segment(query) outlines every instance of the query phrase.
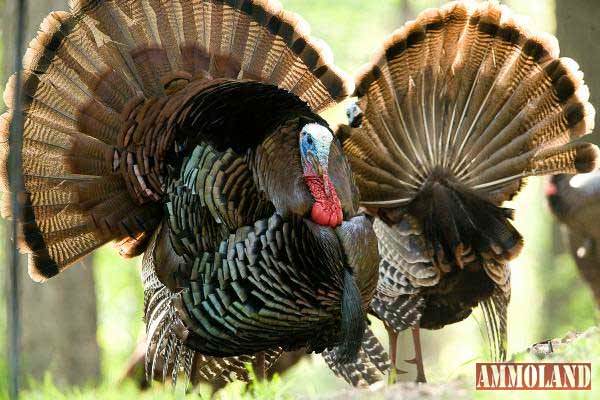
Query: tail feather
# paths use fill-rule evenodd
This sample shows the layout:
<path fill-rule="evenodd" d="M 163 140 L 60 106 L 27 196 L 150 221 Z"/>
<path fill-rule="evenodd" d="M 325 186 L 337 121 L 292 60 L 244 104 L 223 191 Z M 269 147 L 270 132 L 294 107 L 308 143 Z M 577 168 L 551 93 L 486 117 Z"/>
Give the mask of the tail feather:
<path fill-rule="evenodd" d="M 317 111 L 345 97 L 349 91 L 346 79 L 332 64 L 329 53 L 323 44 L 310 36 L 306 23 L 296 15 L 282 10 L 279 2 L 268 0 L 72 0 L 70 12 L 52 12 L 41 24 L 37 37 L 32 40 L 24 58 L 25 123 L 23 156 L 24 194 L 21 215 L 14 215 L 22 224 L 23 251 L 32 253 L 32 270 L 38 281 L 49 278 L 92 250 L 113 239 L 120 244 L 122 254 L 130 256 L 139 254 L 161 218 L 161 211 L 156 202 L 160 200 L 165 149 L 174 149 L 171 139 L 153 129 L 153 121 L 164 109 L 166 95 L 172 95 L 193 80 L 208 80 L 220 78 L 250 79 L 278 86 L 297 95 Z M 0 136 L 6 140 L 12 115 L 15 77 L 8 82 L 5 98 L 9 111 L 0 119 Z M 9 191 L 7 157 L 9 149 L 5 143 L 0 152 L 2 190 Z M 4 215 L 12 214 L 6 206 Z"/>
<path fill-rule="evenodd" d="M 353 114 L 362 113 L 360 126 L 342 128 L 340 136 L 354 171 L 363 205 L 371 209 L 392 208 L 411 209 L 418 214 L 422 224 L 430 226 L 429 239 L 447 239 L 436 252 L 441 263 L 443 256 L 459 256 L 474 246 L 494 259 L 511 258 L 520 248 L 520 238 L 499 206 L 518 192 L 526 177 L 547 174 L 588 172 L 596 168 L 597 147 L 577 140 L 593 130 L 594 110 L 589 101 L 589 92 L 577 63 L 567 58 L 560 58 L 557 40 L 550 35 L 531 32 L 505 7 L 494 1 L 480 2 L 453 2 L 439 9 L 428 10 L 392 34 L 357 78 L 355 95 L 359 98 Z M 475 229 L 484 231 L 481 244 L 473 242 Z M 493 234 L 501 234 L 506 237 L 499 244 Z M 441 217 L 447 223 L 436 227 Z M 497 208 L 482 207 L 489 202 Z"/>
<path fill-rule="evenodd" d="M 524 175 L 540 175 L 566 173 L 573 174 L 591 172 L 598 156 L 598 148 L 590 143 L 568 143 L 562 146 L 545 149 L 530 150 L 523 154 L 510 158 L 497 161 L 493 169 L 488 169 L 474 177 L 471 181 L 476 189 L 484 189 L 506 184 L 507 181 L 514 181 L 516 176 L 520 178 Z"/>
<path fill-rule="evenodd" d="M 513 181 L 519 181 L 528 176 L 556 172 L 550 168 L 534 169 L 531 164 L 543 163 L 544 157 L 558 169 L 585 171 L 594 168 L 594 157 L 572 157 L 575 147 L 567 143 L 590 132 L 593 127 L 594 110 L 588 101 L 589 92 L 576 63 L 568 58 L 558 58 L 558 44 L 553 36 L 530 33 L 506 7 L 490 2 L 473 5 L 469 3 L 455 2 L 440 9 L 427 11 L 392 35 L 357 79 L 358 106 L 364 113 L 362 126 L 352 130 L 343 143 L 353 163 L 362 162 L 370 167 L 359 167 L 357 179 L 365 183 L 361 194 L 364 202 L 372 206 L 378 203 L 386 206 L 403 204 L 403 200 L 412 198 L 436 168 L 441 168 L 485 197 L 491 190 L 507 189 L 506 198 L 514 194 Z M 378 185 L 382 173 L 373 173 L 375 169 L 386 171 L 403 170 L 401 183 Z M 564 162 L 560 167 L 553 160 L 560 153 Z M 512 168 L 505 168 L 502 162 L 512 159 Z M 588 154 L 592 151 L 584 147 L 577 147 L 581 153 Z"/>
<path fill-rule="evenodd" d="M 459 47 L 452 68 L 454 76 L 448 80 L 448 103 L 453 103 L 453 107 L 448 107 L 446 119 L 452 119 L 451 132 L 448 139 L 455 145 L 450 149 L 450 154 L 454 157 L 459 155 L 470 135 L 470 121 L 476 113 L 474 109 L 478 108 L 485 97 L 486 90 L 493 72 L 486 70 L 486 61 L 489 53 L 493 51 L 494 35 L 500 20 L 501 10 L 489 3 L 473 9 L 458 45 Z"/>

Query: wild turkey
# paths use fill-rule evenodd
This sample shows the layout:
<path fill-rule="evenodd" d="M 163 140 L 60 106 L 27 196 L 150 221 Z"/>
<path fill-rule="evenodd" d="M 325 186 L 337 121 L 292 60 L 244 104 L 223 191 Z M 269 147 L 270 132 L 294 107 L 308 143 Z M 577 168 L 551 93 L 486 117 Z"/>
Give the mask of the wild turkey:
<path fill-rule="evenodd" d="M 575 260 L 581 275 L 591 288 L 597 303 L 600 308 L 600 251 L 599 247 L 600 233 L 600 228 L 598 224 L 598 218 L 600 214 L 600 172 L 594 172 L 589 174 L 577 175 L 559 175 L 552 177 L 547 186 L 546 192 L 551 211 L 565 227 L 568 235 L 569 249 Z"/>
<path fill-rule="evenodd" d="M 349 90 L 341 73 L 333 66 L 326 47 L 308 34 L 307 25 L 296 15 L 283 11 L 277 2 L 262 0 L 74 0 L 70 12 L 53 12 L 44 20 L 24 59 L 25 122 L 22 172 L 25 178 L 11 187 L 19 192 L 20 208 L 15 216 L 5 201 L 4 214 L 19 219 L 22 250 L 29 255 L 29 272 L 33 279 L 41 282 L 58 274 L 74 262 L 107 242 L 115 241 L 122 256 L 131 257 L 144 253 L 142 276 L 145 294 L 145 317 L 148 339 L 146 370 L 150 378 L 176 380 L 181 371 L 187 378 L 248 379 L 244 363 L 263 360 L 268 366 L 284 351 L 305 347 L 312 352 L 328 350 L 328 360 L 336 368 L 350 368 L 357 354 L 361 369 L 352 372 L 354 377 L 385 369 L 385 354 L 368 354 L 374 348 L 364 317 L 376 287 L 379 258 L 375 234 L 369 219 L 359 213 L 357 193 L 348 164 L 338 140 L 317 112 L 346 97 Z M 10 110 L 2 116 L 2 179 L 5 192 L 11 189 L 7 181 L 8 127 L 11 122 L 15 77 L 7 85 L 5 100 Z M 364 350 L 360 346 L 366 331 Z"/>
<path fill-rule="evenodd" d="M 594 168 L 597 150 L 592 144 L 572 141 L 593 130 L 594 109 L 588 102 L 589 93 L 577 64 L 572 59 L 558 58 L 559 49 L 555 37 L 533 33 L 504 7 L 495 3 L 452 2 L 439 9 L 429 9 L 389 37 L 372 62 L 363 69 L 356 80 L 357 103 L 349 108 L 350 126 L 342 126 L 338 133 L 353 170 L 360 193 L 361 203 L 376 219 L 374 223 L 382 259 L 377 292 L 371 306 L 373 311 L 386 324 L 390 338 L 392 365 L 396 365 L 396 333 L 413 326 L 418 380 L 425 381 L 418 335 L 418 328 L 435 329 L 465 319 L 477 305 L 482 305 L 492 343 L 494 357 L 502 359 L 506 356 L 506 309 L 510 296 L 510 270 L 507 263 L 519 254 L 523 244 L 521 236 L 510 222 L 514 212 L 501 206 L 516 195 L 528 176 L 562 173 L 588 172 Z"/>

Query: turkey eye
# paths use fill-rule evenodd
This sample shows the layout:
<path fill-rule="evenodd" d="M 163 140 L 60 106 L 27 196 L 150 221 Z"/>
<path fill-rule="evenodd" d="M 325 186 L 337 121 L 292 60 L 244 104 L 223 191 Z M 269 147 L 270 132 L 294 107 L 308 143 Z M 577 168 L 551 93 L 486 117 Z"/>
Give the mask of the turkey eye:
<path fill-rule="evenodd" d="M 313 140 L 311 136 L 308 136 L 307 141 L 308 144 L 311 145 L 313 144 Z"/>

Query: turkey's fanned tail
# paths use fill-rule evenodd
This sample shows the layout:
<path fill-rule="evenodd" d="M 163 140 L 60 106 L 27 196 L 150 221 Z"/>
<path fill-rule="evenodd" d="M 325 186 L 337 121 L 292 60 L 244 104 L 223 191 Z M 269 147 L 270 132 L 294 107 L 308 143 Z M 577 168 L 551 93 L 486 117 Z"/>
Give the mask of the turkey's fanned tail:
<path fill-rule="evenodd" d="M 30 256 L 30 275 L 40 281 L 54 276 L 83 256 L 109 241 L 116 241 L 123 256 L 135 256 L 143 252 L 153 231 L 161 221 L 162 211 L 156 202 L 161 199 L 167 159 L 181 150 L 181 143 L 168 142 L 153 125 L 153 118 L 173 110 L 165 109 L 168 96 L 181 90 L 192 80 L 249 79 L 277 86 L 298 96 L 317 111 L 345 97 L 350 89 L 340 72 L 332 65 L 330 53 L 323 43 L 310 37 L 306 23 L 297 15 L 282 10 L 278 1 L 260 0 L 73 0 L 70 12 L 53 12 L 42 23 L 37 36 L 30 44 L 24 59 L 24 104 L 25 122 L 23 154 L 24 193 L 20 194 L 20 214 L 15 216 L 5 200 L 2 214 L 19 219 L 21 232 L 20 248 Z M 4 192 L 11 191 L 8 179 L 8 127 L 12 118 L 15 77 L 8 82 L 5 98 L 9 111 L 1 117 L 0 175 Z"/>
<path fill-rule="evenodd" d="M 558 44 L 553 36 L 529 32 L 507 8 L 494 2 L 479 3 L 452 2 L 442 8 L 427 10 L 388 38 L 373 60 L 358 77 L 355 95 L 359 97 L 358 106 L 363 113 L 360 128 L 350 130 L 344 142 L 357 176 L 363 203 L 374 206 L 396 206 L 408 203 L 436 169 L 441 169 L 484 198 L 509 199 L 518 190 L 520 181 L 527 176 L 548 174 L 564 171 L 588 171 L 594 167 L 596 148 L 589 144 L 571 141 L 593 130 L 594 110 L 589 101 L 589 90 L 575 60 L 558 57 Z"/>
<path fill-rule="evenodd" d="M 358 76 L 355 94 L 359 99 L 351 114 L 354 127 L 339 130 L 359 187 L 362 205 L 372 209 L 405 208 L 418 219 L 429 242 L 438 244 L 433 250 L 436 264 L 463 264 L 463 259 L 473 253 L 505 263 L 519 253 L 522 239 L 509 220 L 513 213 L 498 206 L 518 193 L 526 177 L 537 175 L 586 172 L 595 168 L 598 149 L 594 145 L 576 140 L 593 129 L 594 109 L 589 102 L 589 92 L 578 65 L 572 59 L 560 58 L 556 39 L 549 35 L 532 33 L 505 7 L 492 1 L 483 3 L 453 2 L 439 9 L 428 9 L 388 38 L 373 60 Z"/>

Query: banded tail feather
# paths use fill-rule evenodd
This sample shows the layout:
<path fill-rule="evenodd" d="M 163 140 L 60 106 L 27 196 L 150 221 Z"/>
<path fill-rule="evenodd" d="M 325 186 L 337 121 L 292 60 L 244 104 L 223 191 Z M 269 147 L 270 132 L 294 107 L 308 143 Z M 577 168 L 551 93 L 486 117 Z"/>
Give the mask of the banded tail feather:
<path fill-rule="evenodd" d="M 418 219 L 429 242 L 435 244 L 434 253 L 437 264 L 461 264 L 474 252 L 486 259 L 506 262 L 518 254 L 523 240 L 511 223 L 512 213 L 500 206 L 518 192 L 527 177 L 547 174 L 588 172 L 595 169 L 598 150 L 595 145 L 577 140 L 593 130 L 595 110 L 589 102 L 589 92 L 577 63 L 569 58 L 559 58 L 558 44 L 552 36 L 530 32 L 507 8 L 492 1 L 476 4 L 468 2 L 452 2 L 441 8 L 427 10 L 388 38 L 371 63 L 364 67 L 356 80 L 357 105 L 349 111 L 353 127 L 342 127 L 340 136 L 354 172 L 361 196 L 361 205 L 373 210 L 401 209 Z"/>
<path fill-rule="evenodd" d="M 163 194 L 167 159 L 181 150 L 181 145 L 152 126 L 153 119 L 166 111 L 167 99 L 195 80 L 232 79 L 257 81 L 277 86 L 296 95 L 317 112 L 343 98 L 351 91 L 340 71 L 332 65 L 330 53 L 323 43 L 309 36 L 308 26 L 298 15 L 282 10 L 278 1 L 224 0 L 72 0 L 70 12 L 52 12 L 42 23 L 36 38 L 32 40 L 24 58 L 25 122 L 23 156 L 24 188 L 19 215 L 14 215 L 5 199 L 2 215 L 17 218 L 20 223 L 20 249 L 29 255 L 30 275 L 40 282 L 55 275 L 106 242 L 115 241 L 124 257 L 142 254 L 164 214 L 159 203 Z M 1 117 L 0 132 L 5 144 L 12 115 L 15 77 L 8 82 L 5 98 L 9 111 Z M 7 177 L 8 145 L 0 149 L 0 174 L 4 193 L 11 190 Z"/>

